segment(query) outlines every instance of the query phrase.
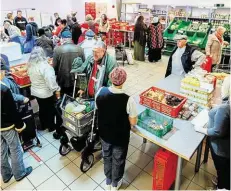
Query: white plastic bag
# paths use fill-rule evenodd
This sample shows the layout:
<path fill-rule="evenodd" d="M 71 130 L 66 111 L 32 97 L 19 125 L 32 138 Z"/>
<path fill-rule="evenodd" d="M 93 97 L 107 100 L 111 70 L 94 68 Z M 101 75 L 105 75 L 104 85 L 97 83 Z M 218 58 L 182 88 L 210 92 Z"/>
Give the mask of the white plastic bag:
<path fill-rule="evenodd" d="M 133 55 L 132 50 L 126 49 L 125 50 L 127 58 L 128 64 L 133 65 L 134 63 Z"/>

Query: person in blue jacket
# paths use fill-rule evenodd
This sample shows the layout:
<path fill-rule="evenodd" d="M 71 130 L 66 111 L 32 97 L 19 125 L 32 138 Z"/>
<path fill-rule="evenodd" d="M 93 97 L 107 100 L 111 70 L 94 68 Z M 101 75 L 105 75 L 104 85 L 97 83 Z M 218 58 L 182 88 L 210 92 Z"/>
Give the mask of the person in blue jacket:
<path fill-rule="evenodd" d="M 5 70 L 9 72 L 10 70 L 9 61 L 8 57 L 4 54 L 0 54 L 1 64 L 1 69 L 3 66 L 4 70 Z"/>
<path fill-rule="evenodd" d="M 28 24 L 26 26 L 26 42 L 30 41 L 31 39 L 32 41 L 33 36 L 38 36 L 38 26 L 34 21 L 34 17 L 29 17 L 28 20 Z"/>

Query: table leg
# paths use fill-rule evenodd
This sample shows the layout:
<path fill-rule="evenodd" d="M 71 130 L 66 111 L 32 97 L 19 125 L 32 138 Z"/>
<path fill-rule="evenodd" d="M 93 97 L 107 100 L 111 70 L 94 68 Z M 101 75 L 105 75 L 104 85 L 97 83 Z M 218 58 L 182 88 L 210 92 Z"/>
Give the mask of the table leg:
<path fill-rule="evenodd" d="M 143 138 L 143 143 L 147 143 L 147 139 Z"/>
<path fill-rule="evenodd" d="M 196 161 L 195 170 L 196 173 L 199 172 L 200 165 L 201 159 L 202 150 L 203 140 L 199 146 L 198 145 L 197 153 L 197 157 Z"/>
<path fill-rule="evenodd" d="M 175 188 L 173 189 L 177 190 L 180 190 L 181 180 L 182 169 L 183 159 L 179 156 L 178 155 L 178 159 L 177 166 L 176 175 Z"/>
<path fill-rule="evenodd" d="M 206 140 L 206 144 L 205 148 L 204 157 L 203 163 L 207 163 L 209 154 L 209 139 L 207 136 Z"/>
<path fill-rule="evenodd" d="M 131 49 L 131 32 L 129 32 L 129 49 Z"/>

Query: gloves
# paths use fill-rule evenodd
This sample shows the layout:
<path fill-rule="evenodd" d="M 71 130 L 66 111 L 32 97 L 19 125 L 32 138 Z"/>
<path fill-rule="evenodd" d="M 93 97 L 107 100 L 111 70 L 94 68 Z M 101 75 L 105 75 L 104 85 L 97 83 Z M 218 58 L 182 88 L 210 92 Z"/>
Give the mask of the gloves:
<path fill-rule="evenodd" d="M 202 133 L 206 135 L 207 135 L 207 128 L 206 128 L 199 126 L 194 126 L 195 131 Z"/>

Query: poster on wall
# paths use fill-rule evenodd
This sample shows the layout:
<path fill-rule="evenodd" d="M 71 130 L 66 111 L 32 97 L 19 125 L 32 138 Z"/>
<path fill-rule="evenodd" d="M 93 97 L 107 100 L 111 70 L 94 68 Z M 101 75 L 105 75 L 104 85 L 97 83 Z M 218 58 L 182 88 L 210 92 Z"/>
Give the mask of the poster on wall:
<path fill-rule="evenodd" d="M 107 16 L 107 3 L 96 3 L 96 18 L 100 18 L 102 14 L 106 14 Z"/>
<path fill-rule="evenodd" d="M 85 15 L 86 15 L 90 14 L 95 20 L 96 17 L 96 3 L 94 2 L 85 2 Z"/>

